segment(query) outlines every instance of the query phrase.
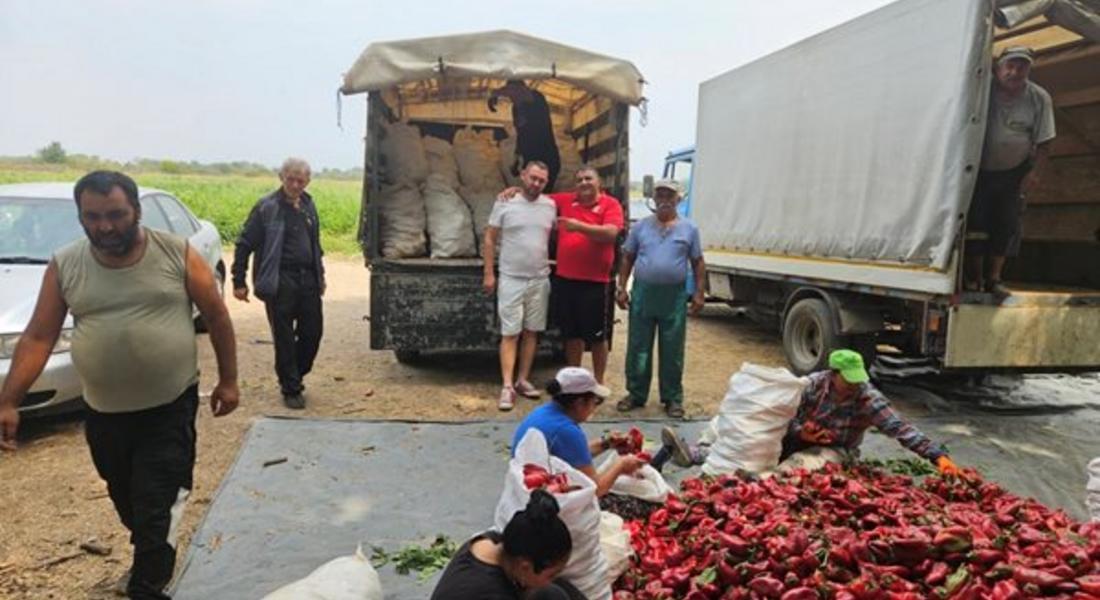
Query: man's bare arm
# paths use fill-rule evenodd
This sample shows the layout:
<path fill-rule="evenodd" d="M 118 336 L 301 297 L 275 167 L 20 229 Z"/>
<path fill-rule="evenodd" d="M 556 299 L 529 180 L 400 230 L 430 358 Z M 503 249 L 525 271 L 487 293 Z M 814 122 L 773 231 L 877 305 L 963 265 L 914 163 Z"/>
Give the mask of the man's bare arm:
<path fill-rule="evenodd" d="M 62 297 L 56 264 L 52 260 L 46 269 L 34 312 L 30 321 L 21 336 L 12 359 L 12 364 L 0 394 L 0 406 L 14 407 L 18 405 L 30 387 L 43 370 L 58 340 L 68 308 Z"/>
<path fill-rule="evenodd" d="M 593 225 L 571 218 L 562 218 L 563 223 L 562 227 L 568 231 L 573 231 L 581 233 L 586 236 L 595 241 L 605 243 L 614 243 L 617 239 L 620 228 L 614 225 Z"/>
<path fill-rule="evenodd" d="M 216 417 L 227 414 L 235 409 L 239 400 L 236 346 L 234 332 L 231 320 L 223 299 L 218 291 L 213 274 L 208 266 L 189 245 L 186 252 L 187 269 L 186 286 L 189 296 L 198 309 L 209 330 L 212 345 L 216 356 L 219 380 L 211 396 L 211 406 Z"/>
<path fill-rule="evenodd" d="M 56 263 L 51 261 L 46 270 L 35 309 L 30 322 L 22 334 L 15 350 L 11 365 L 0 394 L 0 449 L 10 451 L 15 450 L 19 418 L 18 408 L 30 387 L 45 367 L 60 334 L 68 308 L 62 297 Z"/>
<path fill-rule="evenodd" d="M 500 233 L 500 228 L 492 226 L 487 226 L 483 235 L 483 246 L 482 250 L 483 262 L 483 287 L 488 294 L 494 291 L 496 283 L 495 272 L 495 260 L 497 239 Z"/>

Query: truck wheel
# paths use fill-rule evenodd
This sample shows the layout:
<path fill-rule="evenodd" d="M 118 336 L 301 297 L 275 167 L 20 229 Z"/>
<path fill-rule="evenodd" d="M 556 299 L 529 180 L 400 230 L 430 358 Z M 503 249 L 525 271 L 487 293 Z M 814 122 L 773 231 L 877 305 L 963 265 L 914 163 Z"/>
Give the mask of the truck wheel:
<path fill-rule="evenodd" d="M 395 357 L 398 362 L 402 364 L 410 365 L 418 363 L 421 356 L 420 350 L 408 349 L 398 349 L 394 351 Z"/>
<path fill-rule="evenodd" d="M 783 348 L 789 364 L 796 374 L 803 375 L 826 368 L 829 352 L 841 346 L 832 312 L 825 301 L 815 298 L 807 298 L 797 302 L 788 313 L 784 321 L 783 334 Z"/>

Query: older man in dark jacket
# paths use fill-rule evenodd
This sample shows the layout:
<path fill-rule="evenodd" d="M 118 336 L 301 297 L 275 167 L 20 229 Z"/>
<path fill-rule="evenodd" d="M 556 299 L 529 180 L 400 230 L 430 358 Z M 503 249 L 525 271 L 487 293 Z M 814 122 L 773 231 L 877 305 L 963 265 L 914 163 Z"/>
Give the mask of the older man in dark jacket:
<path fill-rule="evenodd" d="M 256 296 L 264 302 L 274 341 L 276 369 L 285 406 L 298 410 L 305 407 L 303 377 L 310 372 L 319 347 L 323 329 L 322 304 L 325 282 L 317 212 L 312 197 L 304 191 L 310 181 L 310 167 L 304 160 L 292 158 L 285 161 L 280 171 L 281 188 L 258 201 L 252 210 L 237 241 L 232 271 L 235 298 L 247 302 L 250 294 L 246 281 L 249 255 L 253 255 L 253 283 Z"/>

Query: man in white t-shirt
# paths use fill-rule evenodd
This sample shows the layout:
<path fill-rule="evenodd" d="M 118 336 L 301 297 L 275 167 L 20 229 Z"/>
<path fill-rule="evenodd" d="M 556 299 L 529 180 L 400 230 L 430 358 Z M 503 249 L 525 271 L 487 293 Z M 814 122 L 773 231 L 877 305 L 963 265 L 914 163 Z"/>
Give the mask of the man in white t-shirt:
<path fill-rule="evenodd" d="M 493 207 L 485 233 L 483 246 L 484 268 L 484 290 L 490 294 L 496 289 L 501 333 L 500 358 L 503 383 L 498 408 L 505 411 L 513 409 L 517 394 L 530 398 L 539 398 L 539 391 L 528 381 L 538 343 L 538 333 L 546 329 L 550 290 L 549 238 L 557 217 L 555 202 L 541 194 L 549 178 L 549 167 L 540 161 L 530 161 L 521 174 L 522 198 L 508 202 L 498 200 Z M 499 281 L 494 272 L 493 261 L 499 239 Z"/>
<path fill-rule="evenodd" d="M 1032 51 L 1025 47 L 1009 47 L 1001 54 L 995 65 L 981 165 L 968 215 L 966 270 L 965 287 L 971 291 L 988 291 L 1002 298 L 1008 294 L 1002 283 L 1002 276 L 1007 257 L 1016 256 L 1020 246 L 1022 213 L 1024 209 L 1023 196 L 1036 187 L 1048 154 L 1051 140 L 1055 137 L 1055 121 L 1051 97 L 1044 89 L 1028 80 L 1033 60 Z"/>

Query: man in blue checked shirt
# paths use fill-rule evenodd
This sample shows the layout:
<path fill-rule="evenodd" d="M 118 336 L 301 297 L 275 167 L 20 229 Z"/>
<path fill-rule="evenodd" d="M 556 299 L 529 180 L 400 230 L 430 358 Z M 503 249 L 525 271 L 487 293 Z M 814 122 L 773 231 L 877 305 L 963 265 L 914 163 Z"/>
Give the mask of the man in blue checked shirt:
<path fill-rule="evenodd" d="M 905 421 L 894 412 L 888 399 L 872 385 L 860 354 L 851 350 L 842 349 L 832 352 L 829 357 L 829 370 L 809 375 L 810 383 L 803 391 L 799 407 L 789 425 L 784 439 L 780 462 L 801 451 L 814 447 L 830 447 L 857 454 L 866 430 L 873 426 L 882 433 L 895 439 L 904 447 L 934 463 L 943 475 L 960 475 L 961 471 L 951 460 L 942 446 L 934 443 L 916 427 Z M 709 450 L 704 446 L 690 447 L 669 428 L 662 430 L 663 448 L 654 456 L 653 465 L 659 469 L 668 459 L 683 467 L 703 463 Z"/>

